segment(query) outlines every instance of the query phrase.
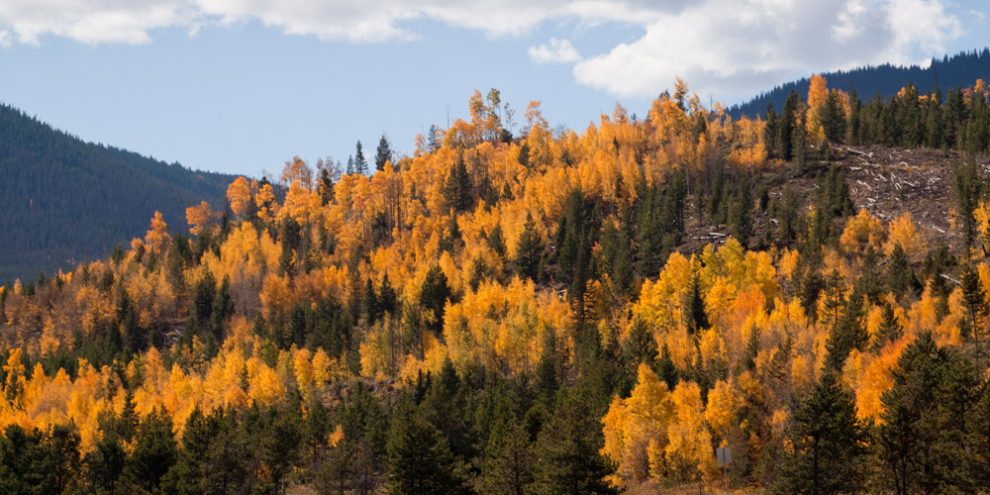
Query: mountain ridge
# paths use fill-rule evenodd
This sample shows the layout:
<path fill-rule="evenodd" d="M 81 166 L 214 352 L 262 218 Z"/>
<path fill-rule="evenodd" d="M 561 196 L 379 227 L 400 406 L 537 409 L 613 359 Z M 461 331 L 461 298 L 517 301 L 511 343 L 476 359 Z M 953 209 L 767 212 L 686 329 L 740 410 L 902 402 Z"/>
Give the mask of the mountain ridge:
<path fill-rule="evenodd" d="M 917 65 L 900 66 L 888 63 L 842 71 L 835 71 L 822 73 L 831 88 L 841 89 L 848 92 L 854 89 L 863 101 L 879 96 L 887 100 L 908 84 L 915 84 L 920 94 L 971 86 L 976 79 L 990 79 L 990 47 L 979 50 L 967 51 L 932 59 L 927 68 Z M 733 118 L 763 116 L 771 102 L 779 112 L 791 90 L 803 96 L 809 92 L 810 76 L 785 83 L 757 95 L 745 102 L 730 107 L 729 112 Z"/>
<path fill-rule="evenodd" d="M 31 277 L 106 255 L 114 246 L 144 232 L 153 212 L 160 209 L 167 220 L 178 226 L 183 222 L 185 208 L 202 200 L 221 205 L 226 185 L 233 179 L 232 175 L 188 169 L 176 162 L 169 164 L 151 157 L 113 146 L 86 141 L 68 132 L 56 128 L 8 104 L 0 103 L 0 231 L 5 232 L 5 241 L 0 247 L 0 281 Z"/>

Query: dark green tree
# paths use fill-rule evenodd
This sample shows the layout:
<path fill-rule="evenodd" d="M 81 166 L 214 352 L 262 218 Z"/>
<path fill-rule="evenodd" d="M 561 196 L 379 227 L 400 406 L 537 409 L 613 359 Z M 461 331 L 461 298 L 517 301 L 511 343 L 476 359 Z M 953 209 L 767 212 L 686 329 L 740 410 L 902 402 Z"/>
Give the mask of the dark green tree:
<path fill-rule="evenodd" d="M 461 212 L 469 210 L 474 205 L 473 184 L 471 176 L 468 171 L 464 159 L 463 155 L 459 155 L 447 176 L 444 182 L 443 190 L 443 194 L 447 207 L 456 212 Z"/>
<path fill-rule="evenodd" d="M 834 373 L 826 371 L 820 380 L 795 409 L 791 425 L 791 435 L 793 451 L 786 455 L 780 469 L 780 475 L 773 487 L 776 493 L 819 495 L 859 492 L 863 485 L 867 435 L 857 419 L 853 393 L 844 386 Z"/>
<path fill-rule="evenodd" d="M 468 493 L 462 466 L 452 454 L 443 434 L 418 412 L 413 402 L 407 398 L 400 403 L 391 422 L 387 446 L 387 461 L 386 480 L 388 493 L 394 495 L 438 495 Z"/>
<path fill-rule="evenodd" d="M 432 315 L 428 323 L 431 330 L 433 330 L 438 336 L 442 327 L 446 301 L 452 296 L 447 279 L 442 270 L 438 266 L 434 266 L 428 272 L 424 281 L 421 289 L 419 302 L 421 307 Z"/>
<path fill-rule="evenodd" d="M 535 446 L 534 481 L 529 487 L 529 493 L 537 495 L 610 495 L 619 491 L 605 478 L 615 470 L 599 452 L 603 443 L 599 421 L 600 413 L 593 410 L 588 398 L 582 397 L 578 388 L 573 388 L 559 395 L 557 405 L 553 414 L 540 432 Z"/>
<path fill-rule="evenodd" d="M 881 397 L 884 410 L 878 432 L 878 442 L 888 485 L 898 495 L 921 493 L 968 493 L 974 491 L 973 438 L 965 420 L 977 403 L 976 393 L 979 380 L 975 367 L 959 354 L 937 346 L 930 332 L 924 332 L 904 350 L 893 373 L 894 385 Z"/>
<path fill-rule="evenodd" d="M 390 144 L 384 133 L 383 133 L 379 141 L 376 152 L 375 159 L 376 170 L 380 171 L 384 170 L 385 163 L 393 161 L 393 155 Z"/>
<path fill-rule="evenodd" d="M 356 150 L 354 158 L 354 163 L 353 167 L 355 173 L 366 175 L 368 174 L 368 165 L 367 161 L 363 152 L 363 148 L 362 144 L 359 139 L 356 144 Z"/>
<path fill-rule="evenodd" d="M 543 270 L 543 239 L 540 234 L 536 229 L 536 223 L 533 219 L 533 215 L 527 212 L 526 217 L 526 222 L 523 226 L 523 230 L 516 244 L 516 256 L 515 260 L 516 272 L 521 276 L 530 278 L 531 280 L 540 281 Z"/>
<path fill-rule="evenodd" d="M 138 426 L 135 438 L 134 450 L 127 458 L 124 473 L 130 483 L 147 492 L 154 492 L 158 487 L 162 479 L 175 463 L 178 456 L 177 446 L 172 430 L 172 419 L 164 409 L 158 409 L 143 418 Z"/>

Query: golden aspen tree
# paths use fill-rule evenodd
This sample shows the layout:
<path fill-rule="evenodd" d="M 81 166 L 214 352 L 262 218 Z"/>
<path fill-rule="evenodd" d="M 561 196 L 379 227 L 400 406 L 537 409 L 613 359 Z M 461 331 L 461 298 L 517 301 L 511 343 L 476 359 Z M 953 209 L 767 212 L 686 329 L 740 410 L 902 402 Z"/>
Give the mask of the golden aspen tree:
<path fill-rule="evenodd" d="M 193 235 L 198 236 L 207 232 L 211 227 L 219 216 L 218 212 L 214 212 L 206 201 L 202 201 L 197 205 L 186 208 L 186 218 L 187 222 L 190 227 L 189 231 Z"/>
<path fill-rule="evenodd" d="M 887 241 L 884 245 L 884 252 L 889 257 L 894 251 L 896 246 L 900 245 L 910 260 L 918 260 L 922 255 L 925 249 L 923 236 L 917 231 L 910 212 L 906 212 L 889 223 L 887 237 Z"/>
<path fill-rule="evenodd" d="M 255 197 L 255 205 L 257 209 L 258 218 L 264 222 L 268 222 L 274 220 L 279 209 L 279 205 L 276 201 L 272 185 L 267 183 L 260 186 Z"/>
<path fill-rule="evenodd" d="M 657 456 L 662 456 L 666 442 L 666 431 L 674 416 L 674 406 L 671 401 L 667 386 L 646 364 L 640 364 L 637 371 L 637 382 L 627 399 L 614 398 L 602 421 L 605 443 L 602 453 L 617 463 L 617 476 L 621 482 L 636 482 L 644 480 L 651 475 L 654 465 L 661 460 Z"/>
<path fill-rule="evenodd" d="M 883 231 L 882 224 L 865 209 L 860 209 L 856 216 L 849 218 L 840 238 L 840 244 L 845 252 L 849 254 L 862 255 L 870 248 L 878 251 L 883 240 Z"/>
<path fill-rule="evenodd" d="M 238 176 L 228 187 L 226 193 L 226 198 L 234 215 L 241 219 L 246 219 L 253 205 L 252 190 L 251 186 L 243 176 Z"/>
<path fill-rule="evenodd" d="M 171 241 L 171 237 L 168 233 L 168 226 L 159 210 L 155 212 L 150 222 L 150 227 L 146 234 L 144 243 L 154 252 L 161 252 Z"/>
<path fill-rule="evenodd" d="M 807 102 L 808 108 L 806 125 L 809 138 L 816 143 L 821 143 L 824 139 L 824 131 L 822 123 L 822 114 L 828 98 L 828 90 L 826 80 L 821 74 L 816 74 L 811 77 Z"/>

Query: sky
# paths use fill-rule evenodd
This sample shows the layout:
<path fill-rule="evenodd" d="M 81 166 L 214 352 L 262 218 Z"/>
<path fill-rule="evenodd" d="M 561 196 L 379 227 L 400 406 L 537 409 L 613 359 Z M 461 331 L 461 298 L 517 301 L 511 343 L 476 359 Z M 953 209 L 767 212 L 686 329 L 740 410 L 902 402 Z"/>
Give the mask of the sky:
<path fill-rule="evenodd" d="M 707 102 L 738 103 L 775 85 L 817 72 L 881 63 L 924 63 L 932 57 L 987 46 L 989 4 L 973 0 L 412 0 L 3 0 L 0 4 L 0 100 L 88 141 L 106 143 L 197 169 L 257 176 L 277 172 L 295 155 L 311 162 L 328 157 L 345 162 L 359 139 L 370 157 L 383 132 L 399 153 L 412 153 L 416 134 L 466 115 L 470 93 L 497 87 L 521 120 L 529 100 L 540 100 L 543 113 L 552 124 L 581 130 L 620 103 L 633 113 L 645 114 L 651 101 L 680 77 Z"/>

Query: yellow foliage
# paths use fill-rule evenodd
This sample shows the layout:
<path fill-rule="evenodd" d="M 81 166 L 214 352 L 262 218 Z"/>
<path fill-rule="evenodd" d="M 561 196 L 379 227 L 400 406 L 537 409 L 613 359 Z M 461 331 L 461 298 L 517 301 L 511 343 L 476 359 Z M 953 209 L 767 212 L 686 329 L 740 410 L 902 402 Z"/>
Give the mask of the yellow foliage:
<path fill-rule="evenodd" d="M 246 179 L 242 176 L 238 176 L 228 187 L 226 193 L 226 197 L 231 209 L 235 216 L 242 219 L 246 218 L 253 205 L 252 198 L 252 188 Z"/>
<path fill-rule="evenodd" d="M 212 210 L 206 201 L 202 201 L 197 205 L 186 208 L 186 218 L 190 228 L 190 233 L 197 236 L 205 233 L 220 215 Z"/>
<path fill-rule="evenodd" d="M 910 260 L 917 261 L 924 252 L 925 248 L 924 244 L 924 240 L 919 232 L 917 231 L 910 212 L 906 212 L 895 219 L 889 224 L 888 228 L 887 241 L 884 246 L 884 252 L 888 257 L 893 253 L 895 246 L 899 244 Z"/>
<path fill-rule="evenodd" d="M 868 248 L 879 250 L 883 237 L 883 231 L 881 222 L 874 217 L 865 209 L 860 209 L 856 216 L 852 217 L 848 220 L 840 238 L 840 244 L 845 252 L 849 254 L 864 255 Z"/>

